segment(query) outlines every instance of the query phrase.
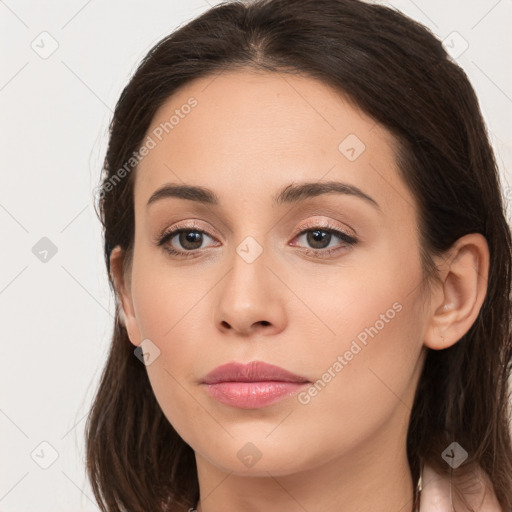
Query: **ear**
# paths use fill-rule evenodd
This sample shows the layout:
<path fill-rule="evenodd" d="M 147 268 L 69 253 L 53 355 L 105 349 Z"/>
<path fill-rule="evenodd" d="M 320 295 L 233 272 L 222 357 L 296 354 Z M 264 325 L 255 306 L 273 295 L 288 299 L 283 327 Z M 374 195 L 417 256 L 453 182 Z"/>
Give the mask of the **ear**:
<path fill-rule="evenodd" d="M 123 267 L 124 258 L 126 257 L 125 253 L 120 246 L 116 246 L 111 252 L 110 259 L 110 273 L 115 286 L 116 294 L 116 301 L 119 307 L 120 322 L 126 329 L 131 343 L 136 346 L 140 345 L 142 339 L 135 315 L 131 291 L 131 279 L 126 277 Z"/>
<path fill-rule="evenodd" d="M 489 251 L 487 242 L 484 236 L 478 233 L 472 233 L 459 238 L 448 252 L 448 257 L 443 258 L 439 264 L 441 284 L 433 290 L 430 301 L 431 313 L 424 339 L 425 346 L 435 350 L 441 350 L 452 346 L 468 332 L 476 319 L 486 296 L 489 266 Z"/>

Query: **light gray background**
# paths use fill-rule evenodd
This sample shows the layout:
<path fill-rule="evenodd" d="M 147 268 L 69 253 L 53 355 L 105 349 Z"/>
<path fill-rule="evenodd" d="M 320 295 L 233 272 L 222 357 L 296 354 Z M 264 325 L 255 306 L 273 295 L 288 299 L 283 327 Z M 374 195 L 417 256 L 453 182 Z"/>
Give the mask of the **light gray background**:
<path fill-rule="evenodd" d="M 0 291 L 2 318 L 2 339 L 0 417 L 0 511 L 98 511 L 84 472 L 83 424 L 108 350 L 113 321 L 114 303 L 109 291 L 103 257 L 101 227 L 93 208 L 93 188 L 97 186 L 106 145 L 107 127 L 120 92 L 142 57 L 156 42 L 179 25 L 207 9 L 210 4 L 199 0 L 132 2 L 89 0 L 37 2 L 0 0 L 0 46 L 3 50 L 0 65 L 1 151 L 0 221 L 3 251 Z M 396 0 L 391 4 L 426 25 L 458 53 L 470 46 L 456 59 L 468 74 L 480 100 L 501 169 L 505 192 L 510 199 L 512 148 L 512 70 L 509 59 L 512 54 L 512 0 Z M 43 263 L 33 252 L 33 248 L 45 236 L 57 247 L 57 253 Z M 55 52 L 47 57 L 52 45 L 59 44 Z"/>

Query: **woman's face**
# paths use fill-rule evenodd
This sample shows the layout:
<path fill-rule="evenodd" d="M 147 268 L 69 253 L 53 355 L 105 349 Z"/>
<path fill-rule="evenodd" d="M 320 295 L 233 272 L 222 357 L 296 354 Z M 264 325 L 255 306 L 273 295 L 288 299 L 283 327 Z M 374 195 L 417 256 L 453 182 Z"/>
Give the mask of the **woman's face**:
<path fill-rule="evenodd" d="M 399 176 L 390 134 L 329 87 L 311 78 L 278 74 L 232 71 L 193 81 L 159 108 L 146 135 L 146 154 L 135 172 L 135 242 L 128 302 L 124 303 L 127 329 L 134 346 L 144 341 L 147 370 L 155 396 L 170 423 L 195 452 L 199 468 L 207 466 L 238 474 L 283 475 L 317 467 L 340 457 L 377 457 L 405 444 L 410 409 L 422 362 L 422 338 L 426 328 L 416 202 Z M 244 374 L 247 379 L 261 383 L 233 382 L 233 375 L 220 378 L 229 384 L 206 385 L 203 379 L 218 366 L 234 362 L 244 364 L 255 361 L 265 362 L 302 377 L 307 383 L 283 384 L 281 375 Z M 190 193 L 187 199 L 170 192 L 153 196 L 163 186 L 201 187 L 206 197 Z M 169 237 L 161 246 L 157 242 L 166 233 L 177 228 L 189 231 Z M 188 253 L 188 257 L 170 254 L 167 249 Z"/>

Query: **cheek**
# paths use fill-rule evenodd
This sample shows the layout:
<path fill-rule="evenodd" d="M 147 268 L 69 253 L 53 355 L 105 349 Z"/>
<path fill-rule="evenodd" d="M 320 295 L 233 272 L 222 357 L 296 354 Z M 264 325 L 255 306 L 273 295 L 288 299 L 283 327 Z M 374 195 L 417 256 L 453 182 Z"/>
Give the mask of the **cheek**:
<path fill-rule="evenodd" d="M 314 355 L 318 379 L 310 390 L 302 396 L 302 402 L 310 417 L 314 415 L 315 421 L 332 427 L 324 428 L 325 439 L 317 441 L 323 445 L 326 441 L 334 445 L 339 444 L 340 430 L 348 444 L 356 444 L 379 430 L 385 421 L 400 407 L 406 415 L 412 406 L 417 374 L 417 365 L 422 347 L 422 334 L 424 326 L 420 288 L 414 289 L 411 283 L 421 282 L 421 272 L 419 267 L 408 272 L 409 279 L 390 279 L 388 274 L 373 274 L 371 285 L 352 289 L 349 300 L 343 300 L 343 315 L 331 316 L 331 321 L 337 335 L 331 346 L 323 346 L 322 351 Z M 305 422 L 311 421 L 306 412 L 303 418 Z"/>
<path fill-rule="evenodd" d="M 200 319 L 201 302 L 206 292 L 212 285 L 205 281 L 201 276 L 183 277 L 191 274 L 189 270 L 185 272 L 178 266 L 166 263 L 165 258 L 158 254 L 156 250 L 152 250 L 134 262 L 132 287 L 135 315 L 142 335 L 164 345 L 179 331 L 183 322 L 195 325 L 204 325 L 204 317 Z"/>
<path fill-rule="evenodd" d="M 424 327 L 421 290 L 419 286 L 422 276 L 420 260 L 402 256 L 392 257 L 390 252 L 379 256 L 372 265 L 366 266 L 366 271 L 348 272 L 340 282 L 336 292 L 330 294 L 331 301 L 322 318 L 336 334 L 311 353 L 310 366 L 314 365 L 317 385 L 311 390 L 312 396 L 304 395 L 305 409 L 316 410 L 324 421 L 332 421 L 343 417 L 343 411 L 350 411 L 350 418 L 343 420 L 345 428 L 351 430 L 354 437 L 362 433 L 361 426 L 376 425 L 398 405 L 401 399 L 408 403 L 406 395 L 413 386 L 412 379 L 422 347 L 422 335 Z M 336 428 L 331 430 L 335 442 Z"/>
<path fill-rule="evenodd" d="M 159 353 L 152 363 L 146 367 L 154 395 L 164 414 L 187 443 L 189 436 L 196 437 L 200 432 L 194 434 L 194 425 L 205 423 L 205 410 L 191 394 L 191 381 L 198 377 L 197 367 L 209 367 L 205 323 L 211 316 L 210 306 L 205 292 L 214 285 L 209 284 L 199 277 L 195 280 L 185 279 L 179 273 L 179 269 L 172 269 L 166 266 L 145 265 L 140 261 L 140 267 L 134 269 L 132 287 L 135 313 L 142 338 L 147 338 L 156 346 Z M 208 423 L 208 428 L 212 430 L 212 425 Z"/>
<path fill-rule="evenodd" d="M 382 243 L 372 251 L 365 252 L 357 262 L 357 266 L 342 269 L 336 283 L 330 285 L 327 293 L 322 294 L 324 317 L 335 335 L 332 339 L 333 354 L 343 354 L 347 351 L 357 352 L 359 360 L 367 357 L 387 359 L 391 353 L 395 353 L 407 348 L 420 330 L 413 327 L 421 327 L 418 321 L 422 311 L 419 306 L 419 284 L 422 279 L 422 271 L 419 256 L 413 257 L 413 252 L 390 241 Z M 352 354 L 348 353 L 347 357 L 352 359 Z M 358 353 L 358 344 L 361 349 Z"/>

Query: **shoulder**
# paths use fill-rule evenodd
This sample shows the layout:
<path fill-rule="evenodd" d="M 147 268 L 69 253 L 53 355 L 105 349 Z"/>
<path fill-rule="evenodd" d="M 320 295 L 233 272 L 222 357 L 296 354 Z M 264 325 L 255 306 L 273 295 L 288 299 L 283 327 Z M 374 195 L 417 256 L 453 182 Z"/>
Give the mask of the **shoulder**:
<path fill-rule="evenodd" d="M 493 486 L 487 474 L 478 466 L 468 469 L 461 474 L 454 470 L 450 494 L 450 476 L 437 473 L 429 465 L 424 466 L 422 478 L 422 487 L 420 505 L 420 512 L 452 512 L 452 499 L 454 510 L 458 511 L 491 512 L 503 512 L 495 494 Z"/>

